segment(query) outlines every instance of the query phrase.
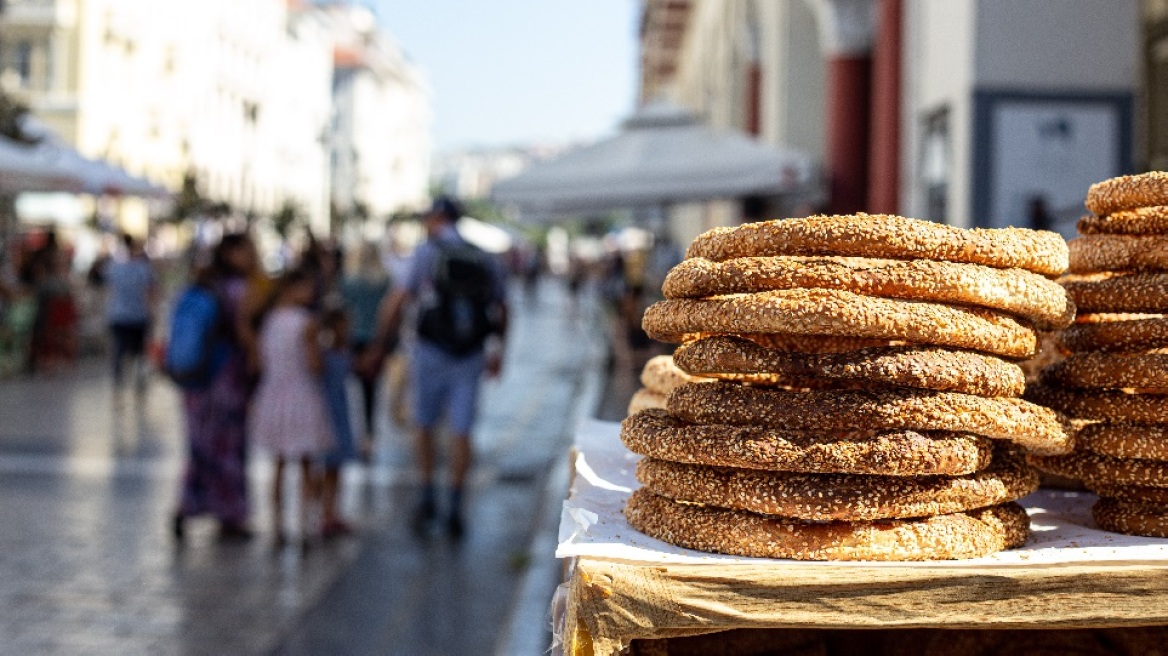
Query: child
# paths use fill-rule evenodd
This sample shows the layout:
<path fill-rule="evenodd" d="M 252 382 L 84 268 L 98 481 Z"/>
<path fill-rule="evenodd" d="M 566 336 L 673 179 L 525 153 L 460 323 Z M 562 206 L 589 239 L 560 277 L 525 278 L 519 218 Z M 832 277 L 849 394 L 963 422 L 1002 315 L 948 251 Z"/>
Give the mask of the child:
<path fill-rule="evenodd" d="M 252 438 L 255 444 L 270 451 L 276 458 L 272 492 L 275 541 L 284 545 L 282 486 L 285 462 L 299 462 L 301 473 L 301 534 L 307 537 L 309 508 L 314 495 L 315 482 L 311 466 L 314 459 L 332 447 L 334 439 L 321 383 L 323 359 L 318 339 L 318 324 L 308 309 L 315 297 L 314 279 L 304 270 L 293 270 L 280 279 L 275 291 L 274 305 L 263 321 L 258 338 L 261 375 L 252 410 Z"/>
<path fill-rule="evenodd" d="M 327 539 L 351 533 L 351 527 L 338 515 L 338 497 L 341 465 L 357 457 L 350 417 L 350 410 L 346 388 L 348 376 L 351 372 L 351 357 L 348 351 L 349 320 L 345 310 L 338 308 L 326 310 L 322 318 L 322 337 L 324 372 L 323 387 L 336 439 L 334 448 L 325 456 L 322 497 L 323 537 Z"/>

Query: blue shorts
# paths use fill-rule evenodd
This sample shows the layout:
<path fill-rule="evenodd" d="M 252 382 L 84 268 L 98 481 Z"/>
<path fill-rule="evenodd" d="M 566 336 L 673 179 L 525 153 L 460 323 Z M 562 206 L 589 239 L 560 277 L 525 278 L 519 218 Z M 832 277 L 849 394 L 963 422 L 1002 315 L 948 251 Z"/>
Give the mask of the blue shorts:
<path fill-rule="evenodd" d="M 457 435 L 469 435 L 475 419 L 479 386 L 485 367 L 485 355 L 481 352 L 461 357 L 451 355 L 421 338 L 414 343 L 410 377 L 412 382 L 414 419 L 418 426 L 424 429 L 432 429 L 440 422 L 445 411 L 450 429 Z"/>

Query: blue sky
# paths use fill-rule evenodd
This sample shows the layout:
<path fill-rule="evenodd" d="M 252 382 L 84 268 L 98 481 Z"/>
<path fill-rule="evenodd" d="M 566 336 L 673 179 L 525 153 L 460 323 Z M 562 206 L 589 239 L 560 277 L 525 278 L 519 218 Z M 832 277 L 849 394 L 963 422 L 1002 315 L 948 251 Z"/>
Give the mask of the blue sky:
<path fill-rule="evenodd" d="M 498 146 L 588 138 L 609 132 L 633 108 L 637 73 L 636 54 L 638 0 L 366 0 L 415 61 L 425 70 L 432 90 L 435 148 L 440 151 L 473 146 Z"/>

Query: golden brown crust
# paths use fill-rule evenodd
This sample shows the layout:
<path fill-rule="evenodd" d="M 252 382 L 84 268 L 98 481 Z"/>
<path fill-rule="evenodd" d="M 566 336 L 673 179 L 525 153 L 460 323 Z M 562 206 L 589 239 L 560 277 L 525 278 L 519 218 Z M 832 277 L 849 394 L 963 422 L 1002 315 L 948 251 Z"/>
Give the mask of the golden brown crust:
<path fill-rule="evenodd" d="M 754 223 L 728 228 L 716 228 L 697 237 L 687 251 L 687 258 L 702 257 L 713 260 L 725 260 L 739 257 L 793 255 L 831 255 L 905 259 L 924 259 L 979 264 L 1000 268 L 1022 268 L 1044 275 L 1059 275 L 1067 268 L 1066 242 L 1056 233 L 1016 228 L 967 230 L 932 222 L 890 215 L 861 215 L 821 216 Z"/>
<path fill-rule="evenodd" d="M 780 256 L 776 257 L 746 257 L 720 261 L 697 258 L 687 259 L 673 268 L 664 281 L 663 292 L 666 298 L 678 299 L 801 288 L 840 289 L 864 295 L 983 307 L 1019 316 L 1044 329 L 1059 329 L 1069 325 L 1076 312 L 1061 285 L 1042 276 L 1020 269 L 998 269 L 981 265 L 923 260 L 895 260 L 848 257 L 814 257 Z"/>
<path fill-rule="evenodd" d="M 1089 188 L 1085 204 L 1090 211 L 1097 215 L 1105 215 L 1120 211 L 1153 206 L 1168 205 L 1168 172 L 1153 171 L 1136 175 L 1120 176 L 1093 184 Z"/>
<path fill-rule="evenodd" d="M 1118 458 L 1163 461 L 1168 461 L 1168 425 L 1145 425 L 1114 423 L 1098 423 L 1085 426 L 1078 433 L 1079 447 L 1098 454 Z"/>
<path fill-rule="evenodd" d="M 1040 386 L 1027 389 L 1026 398 L 1034 402 L 1059 411 L 1072 418 L 1077 419 L 1144 424 L 1168 423 L 1168 396 L 1160 394 L 1140 394 L 1121 391 L 1091 390 L 1086 392 Z"/>
<path fill-rule="evenodd" d="M 979 471 L 990 465 L 994 447 L 989 439 L 968 434 L 903 430 L 883 431 L 796 431 L 725 425 L 697 425 L 684 422 L 661 410 L 649 410 L 627 418 L 622 424 L 621 439 L 632 452 L 673 462 L 777 471 L 812 473 L 873 474 L 887 476 L 964 475 Z"/>
<path fill-rule="evenodd" d="M 1132 274 L 1128 275 L 1117 275 L 1087 280 L 1069 279 L 1063 283 L 1076 306 L 1084 313 L 1161 313 L 1168 309 L 1168 274 Z"/>
<path fill-rule="evenodd" d="M 1168 537 L 1168 506 L 1119 500 L 1108 498 L 1102 498 L 1093 505 L 1092 512 L 1095 522 L 1100 529 L 1108 531 L 1131 535 L 1162 538 Z"/>
<path fill-rule="evenodd" d="M 885 385 L 958 392 L 989 397 L 1020 396 L 1025 388 L 1025 380 L 1021 367 L 998 358 L 971 352 L 912 346 L 870 348 L 852 352 L 821 354 L 792 353 L 767 349 L 747 340 L 726 336 L 717 336 L 684 345 L 675 350 L 674 359 L 678 366 L 694 375 L 731 380 L 757 380 L 765 374 L 773 384 L 787 384 L 809 378 L 865 382 L 874 386 Z"/>
<path fill-rule="evenodd" d="M 843 390 L 798 392 L 754 388 L 728 383 L 708 383 L 680 387 L 668 396 L 667 408 L 672 415 L 690 423 L 743 425 L 790 430 L 812 430 L 823 431 L 863 429 L 945 431 L 969 433 L 1013 442 L 1033 453 L 1053 454 L 1068 453 L 1074 448 L 1074 430 L 1066 419 L 1054 411 L 1019 399 L 987 398 L 955 393 L 918 390 L 885 390 L 865 391 Z"/>
<path fill-rule="evenodd" d="M 1040 470 L 1063 476 L 1083 480 L 1087 487 L 1092 489 L 1101 485 L 1124 485 L 1163 488 L 1168 488 L 1168 463 L 1157 461 L 1122 458 L 1114 458 L 1084 451 L 1076 451 L 1075 453 L 1057 456 L 1028 456 L 1028 462 Z"/>
<path fill-rule="evenodd" d="M 646 388 L 641 388 L 636 391 L 631 398 L 627 407 L 627 414 L 631 416 L 648 409 L 664 409 L 666 402 L 666 395 L 660 393 Z"/>
<path fill-rule="evenodd" d="M 1107 271 L 1159 271 L 1168 269 L 1168 236 L 1160 235 L 1140 236 L 1107 234 L 1082 235 L 1068 242 L 1070 260 L 1069 273 L 1093 273 Z"/>
<path fill-rule="evenodd" d="M 1012 501 L 1038 489 L 1038 473 L 1016 458 L 1000 454 L 987 470 L 964 476 L 892 477 L 865 475 L 789 473 L 684 464 L 649 458 L 642 459 L 637 468 L 637 479 L 654 493 L 674 500 L 810 521 L 862 521 L 932 516 L 975 509 Z"/>
<path fill-rule="evenodd" d="M 708 382 L 709 379 L 691 375 L 677 367 L 671 355 L 658 355 L 650 359 L 643 368 L 640 377 L 640 381 L 644 387 L 661 395 L 666 395 L 674 389 L 684 384 L 694 382 Z"/>
<path fill-rule="evenodd" d="M 1083 389 L 1164 388 L 1168 388 L 1168 353 L 1147 353 L 1121 354 L 1103 352 L 1075 354 L 1046 369 L 1040 377 L 1044 385 Z"/>
<path fill-rule="evenodd" d="M 1122 485 L 1098 482 L 1094 482 L 1089 489 L 1101 497 L 1133 502 L 1168 505 L 1168 488 L 1161 488 L 1131 485 Z"/>
<path fill-rule="evenodd" d="M 1105 216 L 1088 215 L 1081 218 L 1078 223 L 1078 231 L 1083 234 L 1124 234 L 1137 235 L 1168 234 L 1168 206 L 1160 206 L 1142 207 L 1130 210 L 1115 212 Z"/>
<path fill-rule="evenodd" d="M 1133 315 L 1115 314 L 1090 314 L 1079 316 L 1075 323 L 1060 333 L 1059 344 L 1062 349 L 1073 353 L 1097 351 L 1128 352 L 1168 348 L 1168 316 L 1140 314 Z"/>
<path fill-rule="evenodd" d="M 684 548 L 749 557 L 828 560 L 912 561 L 974 558 L 1023 545 L 1029 533 L 1029 520 L 1022 506 L 1012 503 L 973 511 L 914 520 L 893 520 L 874 522 L 839 522 L 811 524 L 739 511 L 677 503 L 643 488 L 634 492 L 625 507 L 625 516 L 633 528 L 652 537 Z"/>
<path fill-rule="evenodd" d="M 650 336 L 658 340 L 680 342 L 684 335 L 698 333 L 734 334 L 741 333 L 773 333 L 823 335 L 894 340 L 987 352 L 1006 357 L 1023 358 L 1033 355 L 1036 344 L 1035 331 L 1010 317 L 995 311 L 913 301 L 885 299 L 860 295 L 841 290 L 797 289 L 715 297 L 708 299 L 665 300 L 652 305 L 643 316 L 643 327 Z"/>
<path fill-rule="evenodd" d="M 813 354 L 814 353 L 835 353 L 853 351 L 866 348 L 903 345 L 903 342 L 884 340 L 833 336 L 774 333 L 750 333 L 746 332 L 712 333 L 690 333 L 683 336 L 679 343 L 688 343 L 712 337 L 731 336 L 748 340 L 768 349 L 785 352 Z"/>

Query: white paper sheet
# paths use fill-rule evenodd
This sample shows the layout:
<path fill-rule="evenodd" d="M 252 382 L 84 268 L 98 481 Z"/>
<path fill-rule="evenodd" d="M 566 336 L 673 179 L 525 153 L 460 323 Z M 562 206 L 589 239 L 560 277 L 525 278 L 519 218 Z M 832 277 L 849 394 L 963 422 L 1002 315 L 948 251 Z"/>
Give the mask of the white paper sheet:
<path fill-rule="evenodd" d="M 639 485 L 634 476 L 638 456 L 627 451 L 619 439 L 619 423 L 591 421 L 578 428 L 576 439 L 575 479 L 562 515 L 557 558 L 582 556 L 651 564 L 706 564 L 776 562 L 795 564 L 803 561 L 778 561 L 711 554 L 680 548 L 644 535 L 630 528 L 621 511 L 629 495 Z M 1094 528 L 1090 508 L 1097 497 L 1088 493 L 1041 490 L 1020 501 L 1031 516 L 1032 535 L 1026 546 L 978 559 L 919 563 L 832 563 L 844 566 L 894 566 L 963 567 L 993 565 L 1018 566 L 1113 562 L 1168 562 L 1168 539 L 1136 537 L 1106 532 Z"/>

